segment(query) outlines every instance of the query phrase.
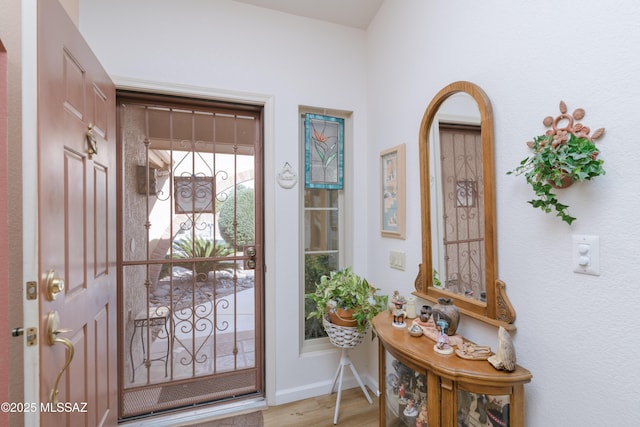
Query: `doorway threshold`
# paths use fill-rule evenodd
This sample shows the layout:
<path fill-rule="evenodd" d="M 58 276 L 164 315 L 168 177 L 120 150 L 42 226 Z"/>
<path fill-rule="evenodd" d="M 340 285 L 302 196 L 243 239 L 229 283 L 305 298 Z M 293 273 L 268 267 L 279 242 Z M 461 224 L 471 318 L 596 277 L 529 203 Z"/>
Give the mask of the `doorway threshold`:
<path fill-rule="evenodd" d="M 264 397 L 258 397 L 249 399 L 214 405 L 207 407 L 200 407 L 189 410 L 185 409 L 169 414 L 161 414 L 134 420 L 124 420 L 118 423 L 118 427 L 176 427 L 222 419 L 231 416 L 240 415 L 260 410 L 265 410 L 268 406 Z"/>

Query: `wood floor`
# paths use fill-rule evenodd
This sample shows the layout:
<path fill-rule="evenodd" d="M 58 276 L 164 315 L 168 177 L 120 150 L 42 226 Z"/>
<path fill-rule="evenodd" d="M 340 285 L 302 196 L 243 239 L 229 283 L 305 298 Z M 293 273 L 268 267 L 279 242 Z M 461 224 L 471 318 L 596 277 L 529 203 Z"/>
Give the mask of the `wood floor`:
<path fill-rule="evenodd" d="M 333 426 L 334 414 L 337 394 L 333 393 L 283 405 L 273 406 L 263 411 L 264 427 L 294 426 L 327 427 Z M 378 397 L 369 389 L 369 394 L 373 401 L 373 405 L 369 404 L 360 388 L 356 387 L 342 392 L 338 422 L 337 426 L 354 427 L 371 427 L 378 426 Z"/>

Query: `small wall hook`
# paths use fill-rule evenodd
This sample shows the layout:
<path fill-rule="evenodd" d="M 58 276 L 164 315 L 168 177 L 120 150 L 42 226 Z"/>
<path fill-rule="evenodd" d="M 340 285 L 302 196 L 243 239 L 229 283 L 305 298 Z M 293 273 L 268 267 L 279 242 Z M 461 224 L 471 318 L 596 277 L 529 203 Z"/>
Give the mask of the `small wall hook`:
<path fill-rule="evenodd" d="M 288 163 L 290 162 L 285 162 L 280 172 L 278 173 L 277 178 L 278 183 L 282 188 L 289 189 L 293 188 L 297 183 L 297 175 L 294 168 Z"/>

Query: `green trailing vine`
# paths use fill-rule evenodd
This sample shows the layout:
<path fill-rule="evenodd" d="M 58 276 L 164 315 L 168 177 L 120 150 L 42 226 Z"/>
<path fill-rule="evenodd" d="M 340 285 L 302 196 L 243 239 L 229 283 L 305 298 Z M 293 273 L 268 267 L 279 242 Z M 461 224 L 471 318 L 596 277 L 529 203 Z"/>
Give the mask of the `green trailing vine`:
<path fill-rule="evenodd" d="M 568 213 L 569 206 L 560 202 L 554 190 L 567 187 L 574 182 L 581 182 L 605 174 L 603 167 L 604 161 L 598 157 L 600 152 L 592 141 L 601 137 L 604 133 L 604 127 L 597 130 L 589 137 L 590 129 L 579 122 L 574 124 L 574 120 L 581 120 L 585 114 L 583 109 L 576 109 L 572 115 L 567 114 L 566 105 L 561 100 L 560 107 L 561 114 L 554 119 L 550 116 L 545 118 L 543 122 L 545 126 L 552 127 L 545 134 L 536 137 L 527 144 L 534 154 L 523 159 L 517 167 L 506 174 L 524 175 L 527 182 L 534 191 L 535 197 L 527 202 L 534 207 L 548 213 L 554 212 L 563 221 L 571 225 L 576 218 Z M 567 121 L 566 126 L 562 127 L 558 125 L 561 120 Z"/>

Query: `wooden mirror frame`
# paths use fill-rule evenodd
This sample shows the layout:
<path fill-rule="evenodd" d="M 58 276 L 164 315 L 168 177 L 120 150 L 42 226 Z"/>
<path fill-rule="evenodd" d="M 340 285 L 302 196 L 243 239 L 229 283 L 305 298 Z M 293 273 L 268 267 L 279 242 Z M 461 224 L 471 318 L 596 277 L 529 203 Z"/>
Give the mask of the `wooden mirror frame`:
<path fill-rule="evenodd" d="M 438 298 L 451 298 L 462 313 L 487 323 L 504 327 L 508 330 L 514 330 L 515 312 L 506 294 L 504 282 L 497 279 L 497 251 L 495 201 L 494 131 L 492 107 L 487 95 L 478 85 L 465 81 L 457 81 L 446 86 L 437 93 L 428 106 L 421 122 L 419 138 L 422 238 L 423 257 L 415 283 L 415 295 L 432 302 L 437 302 Z M 460 92 L 467 93 L 476 101 L 480 114 L 482 152 L 484 204 L 485 264 L 486 302 L 482 302 L 433 286 L 433 272 L 431 224 L 429 152 L 429 132 L 440 107 L 450 96 Z"/>

